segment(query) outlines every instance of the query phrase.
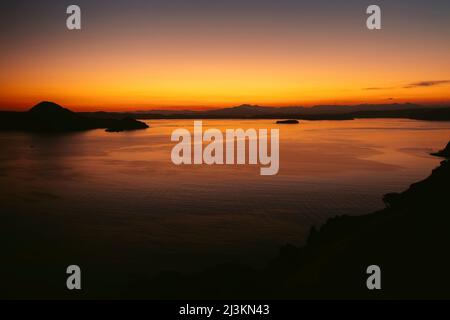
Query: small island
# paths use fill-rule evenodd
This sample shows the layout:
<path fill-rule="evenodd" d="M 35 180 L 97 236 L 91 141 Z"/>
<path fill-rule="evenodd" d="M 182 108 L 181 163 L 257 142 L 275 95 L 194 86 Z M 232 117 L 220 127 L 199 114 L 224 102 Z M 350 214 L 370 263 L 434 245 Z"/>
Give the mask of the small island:
<path fill-rule="evenodd" d="M 294 119 L 290 119 L 286 120 L 280 120 L 276 121 L 276 124 L 298 124 L 299 122 L 298 120 Z"/>
<path fill-rule="evenodd" d="M 12 131 L 12 130 L 33 132 L 54 133 L 80 131 L 95 129 L 106 129 L 107 132 L 117 132 L 142 129 L 150 127 L 143 122 L 134 119 L 130 117 L 126 117 L 122 119 L 89 117 L 85 115 L 79 114 L 52 102 L 44 101 L 39 103 L 26 112 L 2 112 L 0 118 L 0 131 Z"/>
<path fill-rule="evenodd" d="M 116 123 L 113 124 L 104 131 L 109 132 L 115 132 L 130 131 L 135 130 L 144 129 L 148 128 L 148 125 L 142 122 L 141 122 L 129 117 L 120 120 L 116 120 Z"/>

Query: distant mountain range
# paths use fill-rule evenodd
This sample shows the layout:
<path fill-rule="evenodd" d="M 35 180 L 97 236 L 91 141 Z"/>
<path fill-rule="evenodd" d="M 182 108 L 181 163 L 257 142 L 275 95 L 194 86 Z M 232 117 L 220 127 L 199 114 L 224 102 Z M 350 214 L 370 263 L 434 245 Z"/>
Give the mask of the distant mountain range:
<path fill-rule="evenodd" d="M 326 105 L 321 105 L 310 107 L 295 106 L 291 107 L 269 107 L 254 105 L 243 105 L 235 107 L 207 111 L 208 114 L 249 114 L 258 115 L 265 114 L 265 115 L 272 114 L 284 114 L 288 115 L 297 114 L 313 115 L 320 114 L 343 114 L 351 112 L 366 111 L 386 111 L 395 109 L 396 110 L 407 110 L 424 108 L 422 106 L 408 103 L 406 104 L 373 105 L 366 104 L 362 105 L 348 106 Z"/>
<path fill-rule="evenodd" d="M 319 105 L 311 107 L 296 106 L 284 107 L 277 107 L 243 104 L 239 106 L 218 109 L 197 111 L 187 110 L 163 110 L 159 109 L 155 110 L 137 111 L 133 113 L 150 114 L 155 114 L 155 113 L 168 115 L 175 114 L 198 114 L 221 115 L 258 115 L 281 114 L 343 114 L 351 112 L 368 111 L 408 110 L 425 108 L 424 106 L 416 104 L 407 103 L 403 104 L 371 104 L 349 105 Z"/>
<path fill-rule="evenodd" d="M 440 120 L 445 121 L 450 120 L 450 106 L 426 106 L 409 103 L 403 104 L 371 104 L 349 105 L 321 105 L 310 107 L 295 106 L 289 107 L 276 107 L 253 105 L 246 104 L 234 107 L 218 109 L 197 111 L 189 110 L 154 110 L 114 113 L 106 112 L 84 113 L 87 115 L 97 117 L 106 117 L 113 118 L 127 116 L 142 119 L 174 119 L 181 118 L 185 119 L 198 118 L 225 118 L 276 119 L 281 118 L 315 120 L 349 120 L 357 118 L 405 118 L 429 120 Z"/>

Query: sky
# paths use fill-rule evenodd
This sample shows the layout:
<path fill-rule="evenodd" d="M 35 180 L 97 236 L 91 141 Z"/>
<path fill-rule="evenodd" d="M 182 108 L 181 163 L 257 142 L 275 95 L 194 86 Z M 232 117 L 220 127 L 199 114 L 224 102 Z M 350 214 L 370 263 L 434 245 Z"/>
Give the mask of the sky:
<path fill-rule="evenodd" d="M 156 109 L 200 109 L 250 104 L 274 106 L 308 106 L 322 104 L 397 103 L 450 104 L 450 0 L 398 0 L 394 1 L 332 0 L 226 0 L 120 0 L 29 1 L 16 0 L 0 2 L 0 110 L 25 110 L 42 100 L 49 100 L 79 111 L 109 110 L 114 111 Z M 380 5 L 382 12 L 382 29 L 373 31 L 366 29 L 366 8 L 372 4 Z M 82 15 L 82 30 L 66 29 L 66 7 L 72 4 L 80 5 Z"/>

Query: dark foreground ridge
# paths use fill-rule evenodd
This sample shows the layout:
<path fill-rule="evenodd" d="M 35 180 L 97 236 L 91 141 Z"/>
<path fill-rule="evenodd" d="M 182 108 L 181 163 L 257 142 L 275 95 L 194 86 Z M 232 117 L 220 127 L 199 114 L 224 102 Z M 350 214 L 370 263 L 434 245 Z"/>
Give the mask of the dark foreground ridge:
<path fill-rule="evenodd" d="M 448 252 L 450 245 L 450 216 L 449 212 L 450 187 L 450 164 L 448 158 L 437 167 L 428 178 L 412 185 L 402 193 L 389 194 L 384 197 L 386 208 L 368 215 L 358 216 L 339 216 L 331 219 L 318 230 L 312 228 L 306 245 L 302 247 L 287 245 L 281 248 L 278 256 L 272 260 L 264 270 L 255 270 L 246 266 L 230 264 L 217 266 L 195 274 L 165 273 L 148 281 L 140 281 L 129 288 L 130 295 L 136 297 L 140 291 L 143 297 L 190 298 L 380 298 L 450 298 L 450 258 Z M 367 267 L 374 264 L 381 268 L 382 289 L 370 291 L 366 288 Z"/>
<path fill-rule="evenodd" d="M 123 119 L 99 118 L 95 118 L 73 112 L 55 103 L 46 101 L 38 104 L 33 107 L 27 112 L 4 112 L 0 113 L 0 131 L 8 131 L 12 130 L 38 132 L 45 132 L 50 133 L 63 132 L 80 131 L 94 129 L 104 128 L 109 132 L 114 132 L 141 129 L 149 128 L 146 124 L 128 117 Z"/>
<path fill-rule="evenodd" d="M 437 156 L 439 157 L 450 158 L 450 142 L 449 142 L 446 147 L 442 150 L 438 152 L 434 153 L 431 153 L 431 155 Z"/>

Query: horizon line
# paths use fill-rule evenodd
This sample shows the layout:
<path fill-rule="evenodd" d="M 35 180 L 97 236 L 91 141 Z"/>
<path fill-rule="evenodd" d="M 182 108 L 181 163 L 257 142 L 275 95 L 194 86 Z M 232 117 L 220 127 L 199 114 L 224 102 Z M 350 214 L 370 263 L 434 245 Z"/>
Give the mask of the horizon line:
<path fill-rule="evenodd" d="M 76 112 L 80 112 L 93 113 L 97 112 L 118 113 L 139 113 L 157 111 L 162 111 L 167 112 L 171 111 L 182 112 L 195 112 L 210 111 L 226 109 L 231 109 L 241 107 L 251 107 L 283 109 L 286 108 L 303 108 L 307 109 L 324 106 L 337 107 L 377 106 L 402 105 L 412 105 L 426 107 L 450 107 L 450 101 L 446 101 L 430 103 L 416 102 L 404 101 L 406 102 L 396 102 L 372 103 L 368 102 L 360 103 L 337 103 L 323 104 L 301 105 L 276 105 L 254 104 L 245 103 L 236 105 L 218 106 L 173 106 L 135 107 L 107 107 L 103 109 L 91 107 L 92 106 L 75 106 L 71 104 L 68 105 L 48 100 L 43 100 L 26 107 L 10 108 L 4 106 L 0 106 L 0 112 L 26 112 L 34 106 L 44 101 L 52 102 Z"/>

